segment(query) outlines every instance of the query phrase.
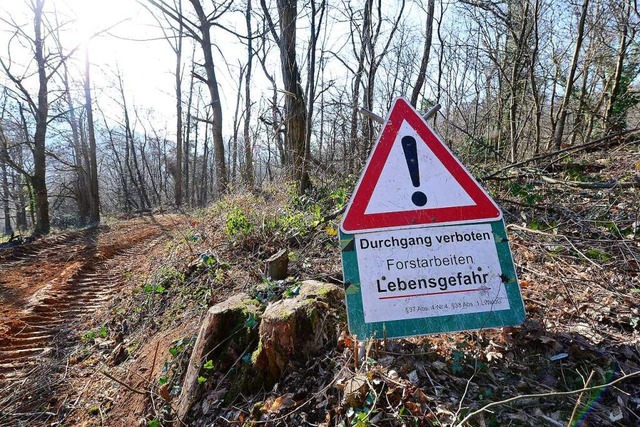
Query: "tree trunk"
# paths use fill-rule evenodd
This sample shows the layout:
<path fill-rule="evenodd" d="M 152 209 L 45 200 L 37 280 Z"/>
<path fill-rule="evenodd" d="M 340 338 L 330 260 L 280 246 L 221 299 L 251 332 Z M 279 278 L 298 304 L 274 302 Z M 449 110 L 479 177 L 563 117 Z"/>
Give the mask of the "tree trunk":
<path fill-rule="evenodd" d="M 311 0 L 310 5 L 311 9 L 310 22 L 310 39 L 307 57 L 307 80 L 305 94 L 304 96 L 307 104 L 306 109 L 307 113 L 306 120 L 304 150 L 304 158 L 303 165 L 308 166 L 311 158 L 311 148 L 312 126 L 316 93 L 316 54 L 317 44 L 326 8 L 326 4 L 325 0 L 321 1 L 319 7 L 316 6 L 315 0 Z M 308 173 L 305 169 L 304 173 Z M 319 14 L 318 18 L 315 17 Z M 320 61 L 322 62 L 322 56 Z"/>
<path fill-rule="evenodd" d="M 62 76 L 69 117 L 69 122 L 72 133 L 72 142 L 74 157 L 76 180 L 74 184 L 74 191 L 78 208 L 78 213 L 81 225 L 85 225 L 89 222 L 90 214 L 90 207 L 87 172 L 88 172 L 88 164 L 83 142 L 81 139 L 81 134 L 74 104 L 71 93 L 71 89 L 68 74 L 68 68 L 65 63 L 63 66 L 63 71 Z"/>
<path fill-rule="evenodd" d="M 280 60 L 284 89 L 286 93 L 285 100 L 285 122 L 286 128 L 285 145 L 290 157 L 290 163 L 292 170 L 292 178 L 296 184 L 298 194 L 302 194 L 311 186 L 306 163 L 306 147 L 305 140 L 307 117 L 306 106 L 296 54 L 296 34 L 297 0 L 277 0 L 280 33 L 278 34 L 268 12 L 265 2 L 261 0 L 261 5 L 267 16 L 268 24 L 280 51 Z"/>
<path fill-rule="evenodd" d="M 17 194 L 17 200 L 15 201 L 16 217 L 16 225 L 17 229 L 22 230 L 26 229 L 28 227 L 27 220 L 26 208 L 27 204 L 25 194 L 23 182 L 24 180 L 24 176 L 19 174 L 16 171 L 13 175 L 12 191 L 14 195 Z"/>
<path fill-rule="evenodd" d="M 310 181 L 307 169 L 307 163 L 305 147 L 305 141 L 307 114 L 300 74 L 296 56 L 296 37 L 297 1 L 277 0 L 279 18 L 280 40 L 279 46 L 284 89 L 288 92 L 285 98 L 285 116 L 286 125 L 285 144 L 291 155 L 294 181 L 298 184 L 298 194 L 303 194 L 310 186 Z"/>
<path fill-rule="evenodd" d="M 568 107 L 572 93 L 573 86 L 581 47 L 584 36 L 584 30 L 586 18 L 588 10 L 589 0 L 583 0 L 583 2 L 576 35 L 576 44 L 565 88 L 565 91 L 562 103 L 560 108 L 558 122 L 557 120 L 554 136 L 554 147 L 557 151 L 561 148 L 565 124 L 568 112 Z"/>
<path fill-rule="evenodd" d="M 624 124 L 623 116 L 621 117 L 624 113 L 616 116 L 614 112 L 615 105 L 619 98 L 621 90 L 621 82 L 624 69 L 624 61 L 627 56 L 627 49 L 629 45 L 627 43 L 631 6 L 627 0 L 622 2 L 624 16 L 622 17 L 623 21 L 620 37 L 620 45 L 618 51 L 616 63 L 616 67 L 609 99 L 604 120 L 607 131 L 611 133 L 621 131 Z"/>
<path fill-rule="evenodd" d="M 212 42 L 210 32 L 212 24 L 205 13 L 199 0 L 190 0 L 198 17 L 201 35 L 200 42 L 204 57 L 204 68 L 207 76 L 204 80 L 208 88 L 211 99 L 212 116 L 213 120 L 212 129 L 214 160 L 216 168 L 216 195 L 219 197 L 226 192 L 227 186 L 227 174 L 225 162 L 224 145 L 222 130 L 222 108 L 217 79 L 214 64 L 212 50 Z"/>
<path fill-rule="evenodd" d="M 94 124 L 93 110 L 91 94 L 90 65 L 88 48 L 86 52 L 85 71 L 85 76 L 84 89 L 87 118 L 87 123 L 89 142 L 89 188 L 90 214 L 89 218 L 92 225 L 100 224 L 100 204 L 97 163 L 97 151 Z"/>
<path fill-rule="evenodd" d="M 176 55 L 175 81 L 176 99 L 176 167 L 174 179 L 175 186 L 174 193 L 174 198 L 176 207 L 180 208 L 182 204 L 182 200 L 183 194 L 182 190 L 183 164 L 183 144 L 182 137 L 183 133 L 182 88 L 182 74 L 181 69 L 182 63 L 183 29 L 183 21 L 179 19 L 179 27 L 177 37 L 177 43 L 175 51 Z M 178 1 L 180 12 L 182 2 Z"/>
<path fill-rule="evenodd" d="M 7 152 L 7 146 L 4 136 L 0 142 L 2 151 L 0 153 L 0 167 L 2 175 L 2 201 L 4 221 L 4 234 L 9 236 L 14 233 L 11 225 L 10 208 L 10 195 L 6 159 L 8 155 Z"/>
<path fill-rule="evenodd" d="M 426 72 L 429 59 L 432 41 L 433 25 L 434 12 L 435 4 L 435 0 L 428 0 L 426 23 L 425 40 L 421 64 L 415 85 L 412 92 L 411 99 L 411 104 L 418 108 L 420 107 L 417 105 L 418 97 L 422 89 L 426 76 Z"/>
<path fill-rule="evenodd" d="M 44 53 L 44 39 L 42 35 L 42 24 L 44 0 L 35 0 L 34 28 L 35 32 L 34 44 L 39 86 L 37 100 L 37 111 L 35 112 L 36 126 L 34 137 L 34 173 L 30 180 L 33 189 L 36 217 L 34 234 L 39 235 L 48 234 L 50 230 L 48 191 L 46 181 L 46 137 L 49 107 L 48 100 L 48 79 L 46 71 L 46 59 Z"/>
<path fill-rule="evenodd" d="M 189 95 L 187 105 L 186 123 L 185 130 L 185 136 L 183 140 L 183 149 L 184 165 L 183 169 L 184 187 L 183 198 L 188 205 L 189 202 L 189 196 L 191 187 L 190 176 L 190 145 L 192 122 L 192 116 L 191 112 L 193 103 L 193 97 L 195 78 L 195 62 L 192 63 Z M 195 50 L 191 53 L 195 55 Z"/>
<path fill-rule="evenodd" d="M 348 164 L 349 168 L 349 173 L 354 173 L 358 171 L 364 161 L 364 156 L 359 155 L 360 152 L 358 144 L 358 125 L 360 96 L 360 92 L 364 70 L 365 52 L 366 45 L 364 40 L 370 37 L 370 31 L 371 25 L 370 23 L 371 15 L 370 11 L 372 0 L 366 0 L 364 8 L 364 22 L 362 26 L 362 38 L 359 51 L 358 60 L 358 65 L 354 77 L 352 90 L 353 92 L 351 100 L 352 104 L 351 109 L 351 114 L 349 138 L 349 148 L 348 152 L 349 158 Z M 352 28 L 352 34 L 356 33 Z"/>
<path fill-rule="evenodd" d="M 247 4 L 245 16 L 248 40 L 247 41 L 247 62 L 245 80 L 245 112 L 243 132 L 244 152 L 245 157 L 244 174 L 244 180 L 245 184 L 249 189 L 253 188 L 255 183 L 253 167 L 253 147 L 250 134 L 251 106 L 251 88 L 250 84 L 252 76 L 253 51 L 252 42 L 251 11 L 251 0 L 247 0 Z"/>
<path fill-rule="evenodd" d="M 177 74 L 176 77 L 176 167 L 174 181 L 174 199 L 176 207 L 180 208 L 182 204 L 182 183 L 183 169 L 182 165 L 183 159 L 183 147 L 182 134 L 183 130 L 182 113 L 181 75 Z M 176 70 L 179 73 L 180 63 L 180 59 L 178 56 Z"/>

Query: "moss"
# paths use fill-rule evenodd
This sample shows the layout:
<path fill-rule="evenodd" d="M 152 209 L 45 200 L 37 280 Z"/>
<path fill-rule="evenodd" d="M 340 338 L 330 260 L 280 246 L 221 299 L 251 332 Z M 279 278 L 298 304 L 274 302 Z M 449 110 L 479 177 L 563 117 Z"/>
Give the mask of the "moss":
<path fill-rule="evenodd" d="M 318 296 L 326 296 L 328 295 L 335 290 L 334 287 L 325 286 L 321 286 L 319 290 L 318 291 Z"/>
<path fill-rule="evenodd" d="M 251 360 L 251 364 L 254 365 L 256 364 L 260 355 L 263 350 L 263 343 L 261 339 L 260 338 L 258 345 L 258 346 L 254 352 L 252 353 Z"/>
<path fill-rule="evenodd" d="M 289 301 L 285 300 L 282 300 L 278 303 L 279 305 L 274 313 L 274 316 L 281 319 L 286 321 L 287 320 L 293 315 L 294 315 L 294 311 L 289 307 L 287 303 Z"/>
<path fill-rule="evenodd" d="M 260 302 L 256 299 L 246 299 L 241 301 L 244 306 L 254 306 L 259 307 L 261 306 Z"/>
<path fill-rule="evenodd" d="M 304 306 L 305 313 L 311 324 L 313 325 L 319 320 L 318 317 L 319 314 L 318 311 L 315 301 L 311 300 L 311 301 L 307 300 L 306 302 L 305 300 L 305 308 Z"/>

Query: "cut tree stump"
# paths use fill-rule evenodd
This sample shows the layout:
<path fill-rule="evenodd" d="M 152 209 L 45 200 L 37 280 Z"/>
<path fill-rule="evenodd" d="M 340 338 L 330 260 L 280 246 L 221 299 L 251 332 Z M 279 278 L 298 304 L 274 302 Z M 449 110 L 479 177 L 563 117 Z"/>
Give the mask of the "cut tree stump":
<path fill-rule="evenodd" d="M 198 378 L 201 374 L 201 367 L 209 360 L 214 360 L 220 353 L 229 351 L 240 353 L 244 351 L 251 340 L 258 340 L 257 328 L 247 327 L 248 321 L 252 317 L 251 323 L 258 322 L 262 312 L 262 308 L 257 301 L 251 300 L 247 294 L 241 293 L 230 298 L 226 301 L 210 307 L 204 318 L 190 358 L 181 393 L 175 407 L 180 420 L 184 420 L 194 402 L 200 397 L 201 389 Z M 224 346 L 220 345 L 224 342 Z"/>
<path fill-rule="evenodd" d="M 260 338 L 260 344 L 253 356 L 254 367 L 263 377 L 266 384 L 276 382 L 290 361 L 295 359 L 302 360 L 321 353 L 327 345 L 331 345 L 337 341 L 337 323 L 344 314 L 344 290 L 340 287 L 332 284 L 309 280 L 301 283 L 299 294 L 292 298 L 284 299 L 269 305 L 263 314 L 259 330 Z"/>
<path fill-rule="evenodd" d="M 282 280 L 288 278 L 288 264 L 289 260 L 287 251 L 284 249 L 282 249 L 276 253 L 266 260 L 267 274 L 268 277 L 275 280 Z"/>

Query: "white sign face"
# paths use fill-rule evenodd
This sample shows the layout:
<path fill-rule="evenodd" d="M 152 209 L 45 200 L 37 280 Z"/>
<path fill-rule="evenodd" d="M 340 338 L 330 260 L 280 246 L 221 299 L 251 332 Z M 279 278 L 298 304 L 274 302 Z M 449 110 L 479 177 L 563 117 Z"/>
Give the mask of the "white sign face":
<path fill-rule="evenodd" d="M 412 194 L 418 190 L 428 195 L 425 205 L 419 208 L 424 209 L 433 209 L 451 207 L 463 207 L 476 205 L 474 201 L 442 163 L 422 140 L 416 131 L 407 122 L 403 121 L 380 175 L 380 177 L 365 211 L 365 214 L 411 211 L 417 208 L 412 201 Z M 416 170 L 417 176 L 416 182 L 417 186 L 412 186 L 407 166 L 408 160 L 399 141 L 408 136 L 417 141 L 415 144 L 417 163 L 421 166 Z"/>
<path fill-rule="evenodd" d="M 468 224 L 464 225 L 373 232 L 354 235 L 358 262 L 365 323 L 487 312 L 510 309 L 492 229 L 490 224 Z"/>

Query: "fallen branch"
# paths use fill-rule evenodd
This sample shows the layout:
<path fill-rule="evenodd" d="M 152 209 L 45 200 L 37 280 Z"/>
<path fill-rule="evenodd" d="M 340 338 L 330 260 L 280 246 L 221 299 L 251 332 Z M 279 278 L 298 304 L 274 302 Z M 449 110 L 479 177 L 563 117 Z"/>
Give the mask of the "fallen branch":
<path fill-rule="evenodd" d="M 640 188 L 640 181 L 628 182 L 620 182 L 616 181 L 608 182 L 591 182 L 571 181 L 561 180 L 546 176 L 542 175 L 541 177 L 543 181 L 552 184 L 559 184 L 585 189 L 602 189 L 625 188 Z"/>
<path fill-rule="evenodd" d="M 568 396 L 576 394 L 581 394 L 587 392 L 594 391 L 609 387 L 613 385 L 636 376 L 640 376 L 640 370 L 632 373 L 623 375 L 623 376 L 612 381 L 598 386 L 586 387 L 579 389 L 570 391 L 528 394 L 515 396 L 504 400 L 490 403 L 477 410 L 470 413 L 458 423 L 454 426 L 461 427 L 473 417 L 493 407 L 514 402 L 515 401 L 525 399 L 532 399 L 548 397 L 557 397 Z"/>
<path fill-rule="evenodd" d="M 100 372 L 108 378 L 116 382 L 126 388 L 130 391 L 139 394 L 143 395 L 147 395 L 147 392 L 136 389 L 130 386 L 124 382 L 118 379 L 107 372 L 103 370 Z"/>
<path fill-rule="evenodd" d="M 543 154 L 518 162 L 509 165 L 479 179 L 481 181 L 491 179 L 502 173 L 514 168 L 547 158 L 556 156 L 565 153 L 590 148 L 610 139 L 617 137 L 622 136 L 640 131 L 640 128 L 635 128 L 629 130 L 605 136 L 589 142 L 582 144 L 569 147 L 548 153 Z"/>
<path fill-rule="evenodd" d="M 526 232 L 548 236 L 556 238 L 559 237 L 564 238 L 574 251 L 578 253 L 584 259 L 595 267 L 599 269 L 603 268 L 602 266 L 596 263 L 588 257 L 574 245 L 570 239 L 566 235 L 560 234 L 548 233 L 543 231 L 537 230 L 533 230 L 529 228 L 517 225 L 518 224 L 509 224 L 506 229 L 518 229 Z"/>
<path fill-rule="evenodd" d="M 571 415 L 568 425 L 574 425 L 573 423 L 576 416 L 578 412 L 579 406 L 584 395 L 584 393 L 580 393 L 577 400 Z M 589 384 L 594 374 L 594 371 L 592 370 L 587 380 L 584 385 L 586 388 Z"/>

